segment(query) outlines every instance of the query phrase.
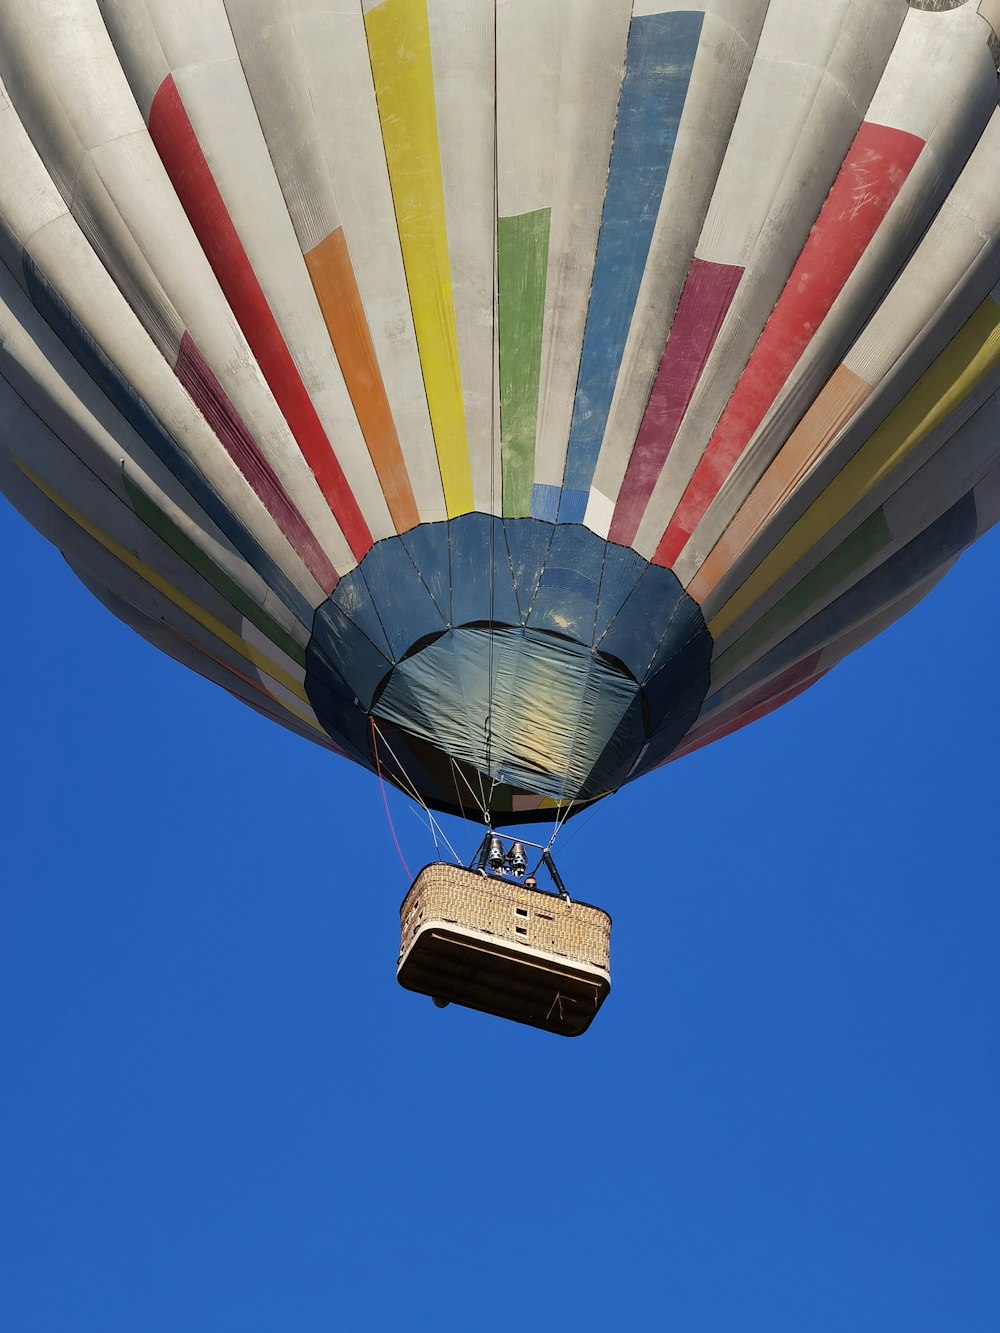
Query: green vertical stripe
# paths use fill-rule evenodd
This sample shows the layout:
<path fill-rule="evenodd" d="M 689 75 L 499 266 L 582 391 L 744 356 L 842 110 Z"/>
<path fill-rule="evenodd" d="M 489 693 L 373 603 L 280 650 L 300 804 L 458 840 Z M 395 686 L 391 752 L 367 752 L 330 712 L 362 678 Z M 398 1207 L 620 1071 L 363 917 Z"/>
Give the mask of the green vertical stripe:
<path fill-rule="evenodd" d="M 300 665 L 305 665 L 305 655 L 301 646 L 266 612 L 198 547 L 126 474 L 122 476 L 135 514 L 182 559 L 225 598 L 237 610 L 260 629 L 264 635 Z"/>
<path fill-rule="evenodd" d="M 503 512 L 505 517 L 530 516 L 536 438 L 544 309 L 548 258 L 550 209 L 544 209 L 516 216 L 498 219 L 498 273 Z"/>
<path fill-rule="evenodd" d="M 713 663 L 712 679 L 720 679 L 735 665 L 784 627 L 792 622 L 870 560 L 891 541 L 891 535 L 881 508 L 865 521 L 782 598 Z"/>

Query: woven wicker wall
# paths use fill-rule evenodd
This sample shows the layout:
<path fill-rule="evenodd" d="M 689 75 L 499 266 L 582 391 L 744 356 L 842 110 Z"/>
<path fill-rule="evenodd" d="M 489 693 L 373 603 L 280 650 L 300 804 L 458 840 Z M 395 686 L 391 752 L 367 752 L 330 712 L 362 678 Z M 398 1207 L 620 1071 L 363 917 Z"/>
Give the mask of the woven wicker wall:
<path fill-rule="evenodd" d="M 502 940 L 587 963 L 608 971 L 611 921 L 606 912 L 583 903 L 572 902 L 456 866 L 433 864 L 421 871 L 401 907 L 401 950 L 405 950 L 420 926 L 429 921 L 443 921 L 496 936 Z"/>

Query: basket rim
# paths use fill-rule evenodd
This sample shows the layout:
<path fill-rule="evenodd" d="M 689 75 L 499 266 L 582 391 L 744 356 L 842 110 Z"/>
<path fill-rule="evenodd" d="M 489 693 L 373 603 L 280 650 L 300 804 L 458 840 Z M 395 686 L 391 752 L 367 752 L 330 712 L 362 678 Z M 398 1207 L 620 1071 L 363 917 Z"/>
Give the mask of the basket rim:
<path fill-rule="evenodd" d="M 451 870 L 460 870 L 470 875 L 500 882 L 515 887 L 525 887 L 509 880 L 502 880 L 466 866 L 444 861 L 436 860 L 424 865 L 416 874 L 400 904 L 399 912 L 400 917 L 406 902 L 421 876 L 428 870 L 441 867 Z M 599 913 L 606 917 L 610 928 L 614 923 L 610 913 L 604 908 L 576 897 L 569 899 L 570 905 L 578 905 Z M 566 901 L 557 893 L 551 893 L 536 886 L 536 889 L 526 889 L 526 893 L 535 893 L 560 901 Z"/>

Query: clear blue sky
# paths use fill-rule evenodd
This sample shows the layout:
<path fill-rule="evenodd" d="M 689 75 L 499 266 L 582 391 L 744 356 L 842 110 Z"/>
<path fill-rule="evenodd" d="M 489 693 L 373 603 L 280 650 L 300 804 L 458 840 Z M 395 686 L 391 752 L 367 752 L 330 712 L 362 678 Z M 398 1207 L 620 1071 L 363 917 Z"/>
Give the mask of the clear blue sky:
<path fill-rule="evenodd" d="M 783 712 L 634 786 L 563 831 L 559 864 L 573 891 L 613 912 L 613 994 L 588 1035 L 571 1042 L 423 1000 L 396 987 L 397 907 L 406 889 L 374 778 L 272 726 L 149 648 L 90 599 L 54 552 L 3 504 L 2 804 L 4 833 L 0 929 L 0 1325 L 4 1333 L 304 1333 L 365 1330 L 495 1333 L 597 1329 L 740 1333 L 994 1333 L 1000 1326 L 1000 890 L 997 800 L 1000 539 L 987 536 L 916 612 Z M 414 869 L 433 851 L 407 801 L 391 800 Z M 471 855 L 477 831 L 448 824 Z"/>

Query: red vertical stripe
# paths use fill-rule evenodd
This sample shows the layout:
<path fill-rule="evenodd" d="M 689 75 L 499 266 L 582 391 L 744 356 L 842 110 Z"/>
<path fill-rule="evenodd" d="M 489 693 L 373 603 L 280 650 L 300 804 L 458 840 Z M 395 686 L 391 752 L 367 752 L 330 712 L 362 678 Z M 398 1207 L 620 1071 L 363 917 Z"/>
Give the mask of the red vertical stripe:
<path fill-rule="evenodd" d="M 813 229 L 744 372 L 739 381 L 656 551 L 653 562 L 669 567 L 676 560 L 751 439 L 848 280 L 899 193 L 924 146 L 924 140 L 904 131 L 866 122 L 861 127 Z"/>
<path fill-rule="evenodd" d="M 360 561 L 372 544 L 371 536 L 250 263 L 185 110 L 172 76 L 167 76 L 154 97 L 149 118 L 149 132 L 181 202 L 235 316 L 285 418 L 356 558 Z"/>
<path fill-rule="evenodd" d="M 741 267 L 717 264 L 696 258 L 692 261 L 615 509 L 609 540 L 627 546 L 631 544 L 707 360 L 745 270 Z"/>
<path fill-rule="evenodd" d="M 797 697 L 823 677 L 827 672 L 815 672 L 820 654 L 817 653 L 768 682 L 758 690 L 690 733 L 681 746 L 670 755 L 670 760 L 680 758 L 722 738 L 767 715 Z"/>
<path fill-rule="evenodd" d="M 173 371 L 227 452 L 296 552 L 328 596 L 337 587 L 338 575 L 311 531 L 281 485 L 279 480 L 189 334 L 185 332 L 182 337 L 179 354 Z"/>

